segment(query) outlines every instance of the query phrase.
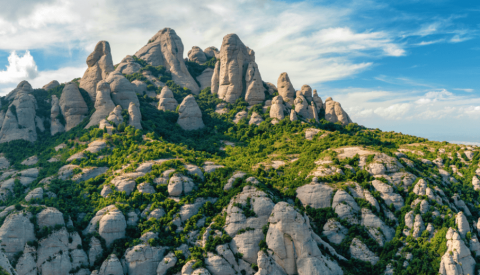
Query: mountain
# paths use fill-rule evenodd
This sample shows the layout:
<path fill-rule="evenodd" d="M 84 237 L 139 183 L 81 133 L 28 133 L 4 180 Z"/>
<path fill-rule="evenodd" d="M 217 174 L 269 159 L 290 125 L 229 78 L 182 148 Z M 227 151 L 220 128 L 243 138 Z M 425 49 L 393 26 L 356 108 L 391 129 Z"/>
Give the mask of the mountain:
<path fill-rule="evenodd" d="M 475 146 L 458 145 L 360 126 L 330 97 L 323 101 L 308 84 L 295 90 L 287 73 L 280 74 L 276 86 L 263 80 L 253 51 L 235 34 L 225 35 L 220 49 L 192 47 L 185 60 L 183 43 L 174 30 L 168 28 L 158 31 L 136 54 L 124 58 L 119 64 L 113 64 L 109 42 L 101 40 L 87 59 L 88 68 L 83 77 L 61 84 L 55 80 L 36 90 L 25 80 L 0 100 L 0 274 L 37 275 L 98 275 L 301 274 L 478 274 L 480 259 L 479 233 L 480 149 Z"/>

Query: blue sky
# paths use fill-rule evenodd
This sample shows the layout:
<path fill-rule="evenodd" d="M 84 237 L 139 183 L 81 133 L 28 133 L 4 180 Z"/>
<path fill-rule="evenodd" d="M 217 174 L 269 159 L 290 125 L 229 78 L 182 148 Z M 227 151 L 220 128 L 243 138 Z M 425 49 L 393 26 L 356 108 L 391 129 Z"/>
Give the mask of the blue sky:
<path fill-rule="evenodd" d="M 480 1 L 384 1 L 362 0 L 340 1 L 282 1 L 260 0 L 225 1 L 216 0 L 202 1 L 195 0 L 169 1 L 147 0 L 141 5 L 125 0 L 87 0 L 81 1 L 59 0 L 23 0 L 22 5 L 1 0 L 3 8 L 0 12 L 0 94 L 8 93 L 21 80 L 26 79 L 36 87 L 40 87 L 54 79 L 64 82 L 83 75 L 86 68 L 85 59 L 99 40 L 110 41 L 114 62 L 119 62 L 126 54 L 133 54 L 159 30 L 167 26 L 175 29 L 185 45 L 185 56 L 192 46 L 208 47 L 213 46 L 220 47 L 223 35 L 236 32 L 245 44 L 255 50 L 257 62 L 264 81 L 275 83 L 280 73 L 287 71 L 296 89 L 308 83 L 324 98 L 331 96 L 342 104 L 353 120 L 368 127 L 407 133 L 442 141 L 480 143 L 480 36 Z"/>

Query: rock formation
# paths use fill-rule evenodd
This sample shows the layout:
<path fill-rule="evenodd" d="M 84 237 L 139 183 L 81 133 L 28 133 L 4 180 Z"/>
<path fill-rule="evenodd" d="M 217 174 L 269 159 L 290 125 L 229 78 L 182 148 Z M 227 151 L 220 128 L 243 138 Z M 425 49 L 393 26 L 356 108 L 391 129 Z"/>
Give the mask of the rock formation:
<path fill-rule="evenodd" d="M 112 110 L 112 111 L 107 118 L 107 120 L 112 122 L 116 125 L 118 125 L 123 122 L 122 110 L 123 110 L 122 106 L 118 105 Z"/>
<path fill-rule="evenodd" d="M 322 99 L 318 96 L 317 90 L 313 90 L 313 102 L 314 102 L 316 106 L 318 111 L 319 111 L 324 108 Z"/>
<path fill-rule="evenodd" d="M 204 53 L 207 59 L 208 60 L 214 57 L 218 59 L 220 59 L 220 51 L 215 47 L 212 46 L 207 48 L 204 51 Z"/>
<path fill-rule="evenodd" d="M 51 89 L 55 88 L 61 84 L 56 80 L 54 80 L 50 82 L 42 87 L 42 89 L 43 89 L 47 91 Z"/>
<path fill-rule="evenodd" d="M 117 72 L 124 74 L 131 74 L 139 72 L 142 67 L 141 65 L 134 60 L 132 56 L 128 55 L 126 57 L 122 59 L 122 60 L 117 66 L 115 70 Z"/>
<path fill-rule="evenodd" d="M 174 82 L 191 90 L 193 93 L 198 94 L 200 90 L 197 84 L 186 68 L 183 57 L 184 47 L 180 38 L 173 29 L 165 28 L 161 30 L 150 39 L 148 44 L 139 50 L 135 55 L 139 58 L 144 60 L 153 66 L 157 66 L 161 65 L 166 67 L 166 69 L 170 71 Z"/>
<path fill-rule="evenodd" d="M 308 219 L 299 213 L 291 206 L 284 202 L 278 202 L 275 206 L 268 220 L 270 224 L 266 239 L 267 246 L 274 252 L 274 260 L 289 274 L 343 274 L 343 272 L 337 263 L 324 256 L 318 247 L 317 243 L 320 238 L 313 233 L 309 225 Z"/>
<path fill-rule="evenodd" d="M 443 256 L 441 261 L 440 266 L 439 274 L 445 275 L 462 274 L 474 274 L 475 266 L 475 260 L 471 255 L 470 251 L 461 238 L 457 231 L 451 228 L 450 227 L 446 235 L 447 243 L 447 250 Z"/>
<path fill-rule="evenodd" d="M 103 80 L 99 81 L 96 89 L 97 93 L 95 103 L 95 111 L 91 117 L 89 122 L 85 128 L 87 129 L 92 126 L 98 125 L 102 119 L 106 118 L 113 110 L 115 106 L 111 98 L 111 92 L 109 83 Z"/>
<path fill-rule="evenodd" d="M 285 72 L 279 76 L 277 83 L 277 87 L 279 95 L 282 96 L 282 97 L 288 106 L 292 106 L 295 98 L 296 93 L 290 80 L 288 74 Z"/>
<path fill-rule="evenodd" d="M 253 112 L 249 121 L 249 124 L 252 124 L 259 125 L 264 121 L 261 115 L 256 112 Z"/>
<path fill-rule="evenodd" d="M 176 109 L 178 105 L 178 103 L 174 97 L 173 92 L 166 86 L 164 87 L 163 87 L 161 92 L 159 96 L 158 95 L 159 101 L 158 106 L 158 110 L 169 111 L 176 111 Z"/>
<path fill-rule="evenodd" d="M 294 102 L 295 112 L 299 115 L 304 119 L 308 120 L 312 118 L 313 118 L 313 114 L 309 104 L 307 100 L 302 95 L 298 95 L 295 99 Z"/>
<path fill-rule="evenodd" d="M 200 109 L 193 95 L 189 95 L 184 98 L 178 109 L 179 115 L 177 122 L 183 130 L 196 130 L 205 127 L 202 118 L 202 114 Z"/>
<path fill-rule="evenodd" d="M 59 118 L 61 114 L 61 109 L 59 104 L 59 100 L 56 95 L 52 95 L 52 99 L 51 104 L 52 105 L 51 112 L 51 118 L 50 116 L 51 122 L 51 134 L 52 136 L 58 133 L 61 133 L 65 131 L 65 127 L 61 122 Z"/>
<path fill-rule="evenodd" d="M 212 78 L 214 73 L 214 69 L 210 68 L 206 68 L 200 75 L 196 77 L 196 79 L 200 84 L 200 90 L 202 90 L 206 88 L 211 86 Z"/>
<path fill-rule="evenodd" d="M 188 53 L 188 57 L 189 61 L 194 62 L 201 64 L 205 63 L 207 60 L 207 58 L 205 54 L 200 47 L 196 46 L 193 46 L 191 50 Z"/>
<path fill-rule="evenodd" d="M 21 139 L 33 142 L 37 139 L 35 119 L 36 115 L 36 102 L 35 98 L 32 94 L 33 90 L 30 84 L 23 80 L 12 93 L 14 93 L 13 101 L 9 106 L 6 112 L 0 132 L 0 143 Z"/>
<path fill-rule="evenodd" d="M 136 129 L 142 129 L 141 120 L 142 119 L 140 109 L 138 105 L 132 102 L 131 101 L 128 110 L 129 116 L 129 120 L 128 125 L 133 127 Z"/>
<path fill-rule="evenodd" d="M 340 122 L 344 125 L 346 125 L 350 123 L 352 123 L 352 121 L 348 115 L 342 108 L 340 104 L 340 103 L 333 101 L 331 97 L 330 97 L 325 100 L 324 108 L 325 106 L 325 119 L 333 123 Z"/>
<path fill-rule="evenodd" d="M 82 96 L 78 87 L 76 83 L 71 82 L 67 83 L 60 98 L 59 105 L 61 109 L 62 114 L 66 121 L 65 130 L 68 131 L 76 126 L 85 118 L 88 113 L 88 108 L 83 97 Z"/>
<path fill-rule="evenodd" d="M 229 103 L 233 103 L 240 97 L 245 96 L 247 102 L 251 105 L 256 104 L 264 100 L 264 89 L 263 84 L 255 59 L 255 55 L 254 51 L 246 47 L 236 34 L 228 34 L 223 39 L 222 46 L 220 52 L 220 60 L 216 65 L 212 79 L 212 93 L 217 94 L 219 98 Z"/>
<path fill-rule="evenodd" d="M 262 103 L 265 99 L 265 89 L 263 83 L 257 64 L 253 61 L 251 61 L 248 66 L 245 76 L 245 81 L 247 89 L 246 90 L 245 100 L 252 106 L 253 105 Z"/>
<path fill-rule="evenodd" d="M 82 88 L 88 92 L 92 100 L 95 101 L 97 84 L 100 81 L 105 79 L 109 73 L 114 71 L 114 68 L 112 59 L 110 46 L 107 41 L 99 41 L 95 47 L 94 51 L 88 56 L 86 61 L 88 68 L 80 81 L 80 88 Z"/>
<path fill-rule="evenodd" d="M 135 91 L 135 85 L 131 84 L 120 72 L 114 72 L 109 74 L 108 78 L 106 80 L 110 85 L 112 99 L 115 105 L 120 105 L 124 109 L 128 109 L 130 102 L 140 105 Z"/>
<path fill-rule="evenodd" d="M 296 96 L 302 96 L 310 102 L 313 100 L 312 93 L 312 88 L 308 85 L 303 85 L 300 90 L 296 92 Z"/>
<path fill-rule="evenodd" d="M 283 104 L 283 99 L 281 95 L 280 95 L 273 98 L 271 107 L 270 108 L 270 116 L 273 120 L 272 123 L 277 123 L 281 120 L 284 119 L 285 115 L 284 117 L 285 108 Z"/>

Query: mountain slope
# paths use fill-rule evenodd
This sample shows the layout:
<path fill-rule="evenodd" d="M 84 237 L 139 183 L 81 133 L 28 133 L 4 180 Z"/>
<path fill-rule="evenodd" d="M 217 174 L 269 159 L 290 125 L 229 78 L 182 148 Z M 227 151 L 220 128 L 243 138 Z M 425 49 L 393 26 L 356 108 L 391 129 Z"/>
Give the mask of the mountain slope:
<path fill-rule="evenodd" d="M 399 133 L 368 129 L 353 123 L 338 103 L 329 98 L 323 102 L 307 84 L 296 92 L 285 72 L 276 85 L 262 81 L 252 50 L 245 46 L 236 35 L 227 35 L 220 50 L 210 48 L 204 52 L 194 47 L 183 65 L 183 43 L 172 29 L 163 29 L 135 56 L 128 56 L 112 69 L 101 62 L 111 60 L 109 43 L 102 40 L 86 61 L 91 63 L 83 78 L 45 89 L 35 89 L 23 82 L 2 101 L 1 130 L 6 140 L 0 144 L 1 244 L 0 274 L 116 274 L 394 274 L 477 274 L 478 239 L 480 174 L 480 151 L 478 147 L 441 143 Z M 201 87 L 206 77 L 211 84 L 199 92 L 183 87 Z M 26 129 L 29 135 L 17 135 Z"/>

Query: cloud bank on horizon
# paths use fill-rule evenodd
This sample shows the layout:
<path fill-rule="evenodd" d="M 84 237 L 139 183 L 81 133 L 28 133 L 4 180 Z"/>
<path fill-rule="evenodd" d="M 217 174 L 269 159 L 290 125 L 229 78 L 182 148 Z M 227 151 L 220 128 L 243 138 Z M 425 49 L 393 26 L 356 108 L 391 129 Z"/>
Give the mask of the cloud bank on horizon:
<path fill-rule="evenodd" d="M 471 126 L 480 123 L 480 72 L 479 21 L 480 5 L 460 3 L 453 1 L 405 1 L 400 4 L 386 4 L 381 1 L 367 0 L 337 1 L 333 4 L 322 1 L 284 1 L 262 0 L 226 1 L 213 0 L 207 1 L 145 1 L 140 5 L 131 1 L 95 0 L 76 1 L 62 0 L 26 0 L 21 5 L 6 1 L 0 11 L 0 94 L 6 94 L 22 80 L 26 79 L 35 87 L 40 87 L 54 79 L 65 82 L 82 76 L 86 68 L 85 59 L 99 40 L 110 41 L 114 62 L 118 63 L 126 55 L 135 53 L 159 30 L 165 27 L 174 28 L 185 45 L 184 56 L 192 46 L 208 47 L 213 46 L 220 47 L 223 35 L 236 32 L 246 45 L 255 50 L 263 80 L 275 83 L 281 72 L 287 71 L 296 89 L 308 83 L 324 98 L 331 96 L 342 104 L 353 120 L 368 127 L 399 131 L 438 140 L 480 142 L 480 128 Z"/>

